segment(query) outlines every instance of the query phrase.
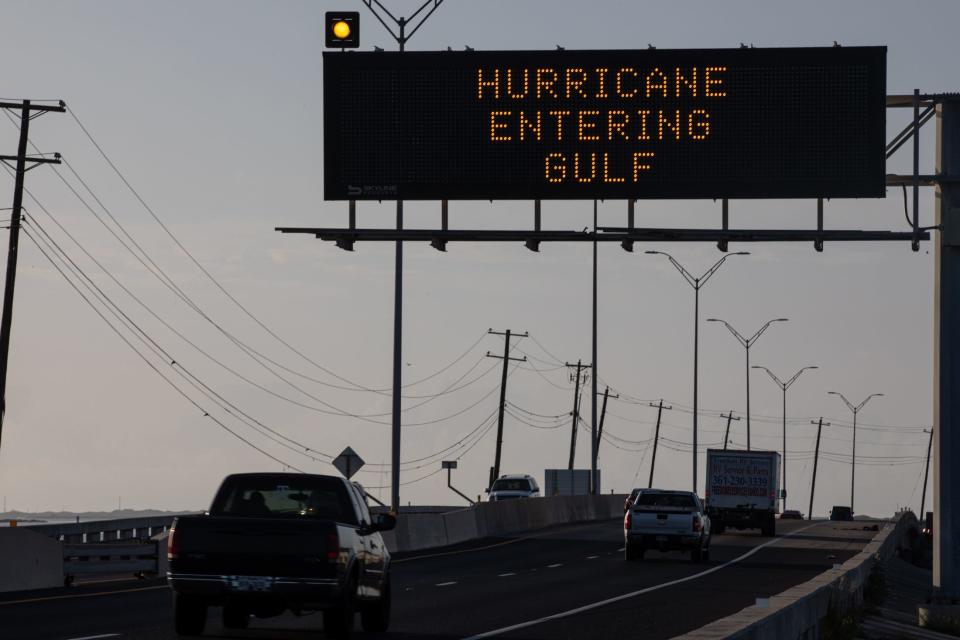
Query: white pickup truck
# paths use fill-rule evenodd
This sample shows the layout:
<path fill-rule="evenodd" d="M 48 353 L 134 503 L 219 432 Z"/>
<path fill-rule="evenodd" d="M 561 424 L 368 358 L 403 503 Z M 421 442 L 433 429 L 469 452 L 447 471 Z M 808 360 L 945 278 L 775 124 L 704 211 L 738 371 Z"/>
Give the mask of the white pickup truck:
<path fill-rule="evenodd" d="M 690 551 L 693 562 L 708 561 L 711 536 L 711 524 L 699 498 L 694 492 L 654 489 L 647 489 L 640 493 L 635 502 L 626 513 L 624 518 L 625 560 L 642 560 L 647 549 L 657 549 L 663 552 L 673 550 Z"/>

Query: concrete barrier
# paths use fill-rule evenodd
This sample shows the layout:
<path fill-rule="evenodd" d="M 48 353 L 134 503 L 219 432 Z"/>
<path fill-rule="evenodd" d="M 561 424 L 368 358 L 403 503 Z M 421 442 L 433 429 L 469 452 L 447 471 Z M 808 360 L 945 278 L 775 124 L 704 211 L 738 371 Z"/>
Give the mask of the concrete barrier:
<path fill-rule="evenodd" d="M 393 552 L 414 551 L 429 548 L 446 546 L 484 537 L 502 535 L 543 528 L 560 524 L 621 517 L 624 495 L 606 495 L 602 496 L 559 496 L 529 499 L 520 499 L 481 503 L 469 508 L 442 513 L 401 513 L 395 530 L 383 536 L 388 549 Z"/>
<path fill-rule="evenodd" d="M 910 511 L 897 514 L 895 522 L 887 524 L 861 552 L 836 569 L 829 570 L 804 583 L 793 587 L 769 599 L 769 605 L 762 609 L 755 606 L 748 607 L 739 612 L 676 638 L 675 640 L 812 640 L 820 638 L 822 622 L 831 608 L 843 613 L 862 604 L 864 587 L 874 566 L 890 558 L 902 543 L 907 530 L 918 522 Z"/>
<path fill-rule="evenodd" d="M 43 534 L 31 531 L 26 527 L 0 528 L 0 592 L 48 588 L 62 586 L 64 581 L 63 564 L 63 555 L 61 543 Z"/>

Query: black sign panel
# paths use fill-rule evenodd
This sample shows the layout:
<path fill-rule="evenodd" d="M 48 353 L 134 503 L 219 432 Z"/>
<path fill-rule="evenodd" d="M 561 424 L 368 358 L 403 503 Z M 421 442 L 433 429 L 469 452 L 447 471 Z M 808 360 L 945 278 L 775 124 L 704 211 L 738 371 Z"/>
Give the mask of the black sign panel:
<path fill-rule="evenodd" d="M 821 48 L 701 50 L 324 53 L 325 199 L 496 199 L 880 197 L 884 196 L 886 47 L 835 47 Z"/>

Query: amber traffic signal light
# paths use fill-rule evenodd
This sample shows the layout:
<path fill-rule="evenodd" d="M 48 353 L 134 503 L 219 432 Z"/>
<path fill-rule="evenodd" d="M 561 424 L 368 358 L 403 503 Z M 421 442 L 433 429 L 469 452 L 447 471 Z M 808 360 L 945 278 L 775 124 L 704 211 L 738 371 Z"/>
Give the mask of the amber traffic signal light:
<path fill-rule="evenodd" d="M 359 48 L 359 12 L 326 12 L 325 17 L 325 30 L 326 48 Z"/>

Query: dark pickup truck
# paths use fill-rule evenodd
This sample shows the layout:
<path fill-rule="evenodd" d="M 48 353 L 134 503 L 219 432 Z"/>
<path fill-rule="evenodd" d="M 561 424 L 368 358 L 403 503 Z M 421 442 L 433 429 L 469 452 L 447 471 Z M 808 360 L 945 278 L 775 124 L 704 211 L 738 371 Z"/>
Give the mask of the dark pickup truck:
<path fill-rule="evenodd" d="M 252 615 L 261 618 L 275 616 L 289 610 L 298 616 L 305 612 L 323 611 L 324 632 L 330 637 L 341 638 L 349 636 L 358 609 L 364 630 L 383 632 L 388 628 L 390 615 L 390 557 L 379 532 L 394 528 L 396 518 L 389 514 L 370 515 L 362 488 L 339 477 L 289 473 L 252 473 L 230 475 L 224 480 L 205 516 L 182 516 L 175 520 L 168 539 L 169 581 L 173 591 L 175 628 L 179 635 L 202 635 L 210 605 L 223 607 L 223 625 L 228 628 L 246 628 Z"/>

